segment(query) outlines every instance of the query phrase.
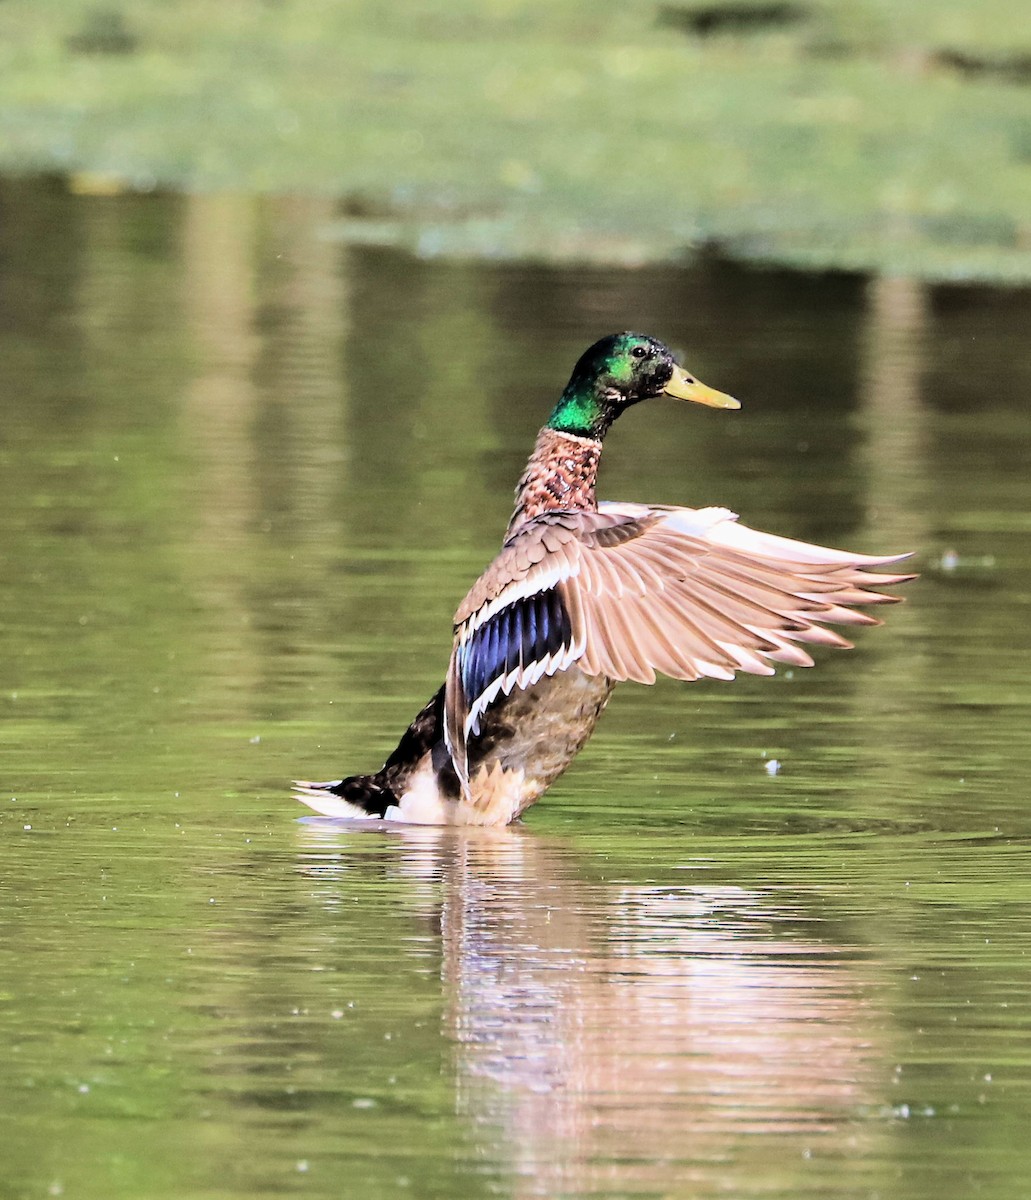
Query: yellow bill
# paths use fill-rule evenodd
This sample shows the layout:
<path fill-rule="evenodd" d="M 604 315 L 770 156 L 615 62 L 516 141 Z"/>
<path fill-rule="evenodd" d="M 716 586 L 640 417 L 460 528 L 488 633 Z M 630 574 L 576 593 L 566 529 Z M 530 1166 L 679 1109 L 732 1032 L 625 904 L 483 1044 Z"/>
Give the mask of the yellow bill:
<path fill-rule="evenodd" d="M 732 410 L 741 408 L 739 401 L 700 382 L 679 366 L 674 366 L 673 375 L 663 391 L 667 394 L 681 400 L 694 402 L 711 407 Z"/>

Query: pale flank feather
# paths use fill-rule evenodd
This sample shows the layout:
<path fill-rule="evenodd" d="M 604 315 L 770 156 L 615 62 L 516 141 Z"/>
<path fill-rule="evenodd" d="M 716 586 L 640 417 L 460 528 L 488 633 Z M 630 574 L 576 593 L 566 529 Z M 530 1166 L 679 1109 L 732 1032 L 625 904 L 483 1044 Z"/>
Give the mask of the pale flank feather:
<path fill-rule="evenodd" d="M 809 667 L 813 660 L 797 642 L 847 648 L 851 644 L 824 624 L 878 624 L 875 619 L 851 606 L 892 603 L 898 598 L 874 589 L 903 582 L 913 576 L 870 571 L 908 556 L 879 557 L 859 555 L 758 532 L 742 525 L 729 510 L 668 508 L 631 504 L 603 504 L 598 511 L 552 511 L 523 523 L 471 590 L 455 614 L 455 642 L 446 685 L 446 739 L 463 785 L 467 785 L 466 744 L 486 706 L 501 692 L 524 687 L 575 664 L 585 674 L 652 683 L 657 672 L 689 681 L 703 676 L 731 680 L 737 671 L 771 675 L 771 661 Z"/>

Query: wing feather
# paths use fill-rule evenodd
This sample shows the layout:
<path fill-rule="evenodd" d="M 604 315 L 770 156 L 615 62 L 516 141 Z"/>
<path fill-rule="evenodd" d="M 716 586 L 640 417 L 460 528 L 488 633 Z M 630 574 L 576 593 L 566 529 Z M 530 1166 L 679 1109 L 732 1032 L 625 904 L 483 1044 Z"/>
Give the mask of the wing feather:
<path fill-rule="evenodd" d="M 826 624 L 867 625 L 879 622 L 854 607 L 895 603 L 899 597 L 877 590 L 910 580 L 913 575 L 877 571 L 907 557 L 860 555 L 763 533 L 739 524 L 734 513 L 716 508 L 698 510 L 628 505 L 602 505 L 598 511 L 549 511 L 522 525 L 466 596 L 455 615 L 455 642 L 445 692 L 446 741 L 463 785 L 468 787 L 467 740 L 491 700 L 576 664 L 585 673 L 650 683 L 658 672 L 689 681 L 704 676 L 731 680 L 737 671 L 771 675 L 773 662 L 808 667 L 814 661 L 801 644 L 849 647 L 850 643 Z"/>
<path fill-rule="evenodd" d="M 614 644 L 619 645 L 626 668 L 626 678 L 636 682 L 650 684 L 655 683 L 655 673 L 653 666 L 654 655 L 650 651 L 650 633 L 648 625 L 640 621 L 637 606 L 632 603 L 608 607 L 607 611 Z"/>

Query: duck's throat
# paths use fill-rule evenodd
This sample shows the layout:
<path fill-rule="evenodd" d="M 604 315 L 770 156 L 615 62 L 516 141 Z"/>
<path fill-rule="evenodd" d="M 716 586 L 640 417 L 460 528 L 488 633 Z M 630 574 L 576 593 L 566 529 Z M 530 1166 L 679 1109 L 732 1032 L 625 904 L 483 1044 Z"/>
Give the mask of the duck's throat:
<path fill-rule="evenodd" d="M 593 510 L 597 508 L 595 484 L 603 444 L 599 440 L 559 431 L 546 426 L 539 431 L 534 450 L 516 488 L 516 505 L 506 533 L 507 540 L 521 525 L 544 512 L 557 509 Z"/>

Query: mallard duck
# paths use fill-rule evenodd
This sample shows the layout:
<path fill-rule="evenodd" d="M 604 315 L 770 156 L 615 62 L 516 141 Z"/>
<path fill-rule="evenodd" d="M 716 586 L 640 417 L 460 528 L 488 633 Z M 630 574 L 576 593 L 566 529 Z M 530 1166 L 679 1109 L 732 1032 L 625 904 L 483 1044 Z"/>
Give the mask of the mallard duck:
<path fill-rule="evenodd" d="M 638 402 L 665 396 L 726 410 L 740 408 L 738 401 L 705 385 L 676 363 L 670 349 L 652 337 L 626 331 L 603 338 L 584 352 L 537 442 L 517 486 L 515 508 L 499 554 L 474 584 L 455 613 L 453 646 L 445 683 L 416 717 L 380 771 L 323 783 L 296 782 L 296 797 L 324 816 L 430 824 L 504 825 L 518 818 L 566 769 L 589 737 L 617 682 L 654 683 L 656 671 L 681 680 L 733 679 L 737 671 L 769 676 L 777 662 L 803 668 L 814 663 L 803 645 L 851 646 L 826 624 L 878 624 L 853 606 L 892 603 L 899 598 L 876 590 L 914 577 L 870 571 L 907 557 L 859 555 L 759 532 L 741 524 L 729 510 L 598 502 L 594 488 L 604 439 L 615 419 Z"/>

